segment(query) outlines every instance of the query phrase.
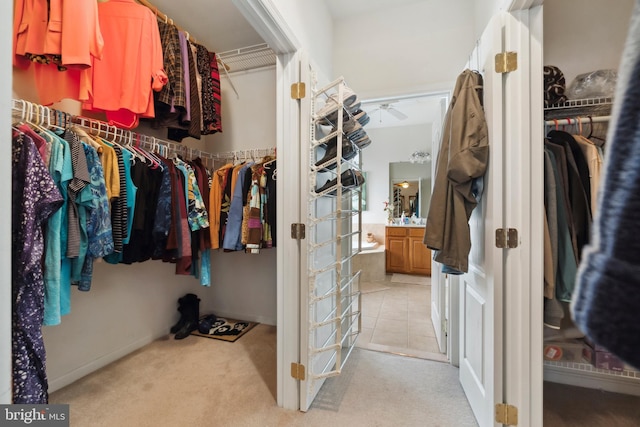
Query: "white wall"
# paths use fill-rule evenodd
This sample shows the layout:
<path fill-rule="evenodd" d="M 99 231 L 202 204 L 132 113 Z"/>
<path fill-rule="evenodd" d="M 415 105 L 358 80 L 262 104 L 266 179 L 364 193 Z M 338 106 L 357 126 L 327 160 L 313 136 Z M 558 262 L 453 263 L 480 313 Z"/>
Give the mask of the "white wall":
<path fill-rule="evenodd" d="M 225 75 L 221 77 L 222 97 L 223 132 L 212 135 L 207 137 L 206 149 L 210 152 L 226 152 L 240 149 L 263 148 L 276 147 L 276 109 L 275 104 L 276 90 L 275 86 L 276 78 L 276 71 L 274 67 L 252 71 L 231 73 L 231 81 L 238 91 L 238 97 L 234 92 L 229 81 Z"/>
<path fill-rule="evenodd" d="M 614 2 L 605 0 L 590 0 L 586 8 L 583 0 L 564 0 L 560 1 L 545 1 L 544 6 L 544 64 L 558 66 L 563 73 L 568 87 L 576 76 L 583 73 L 607 68 L 618 69 L 634 2 L 633 0 L 618 0 Z M 598 19 L 599 16 L 606 16 L 606 19 Z M 615 21 L 620 25 L 610 25 Z"/>
<path fill-rule="evenodd" d="M 302 49 L 306 52 L 319 74 L 325 78 L 331 80 L 335 77 L 332 66 L 333 32 L 333 22 L 330 13 L 323 1 L 277 0 L 271 0 L 296 36 L 301 44 Z"/>
<path fill-rule="evenodd" d="M 63 317 L 61 325 L 43 328 L 51 392 L 167 334 L 171 325 L 178 320 L 177 299 L 186 293 L 196 293 L 201 299 L 201 313 L 209 313 L 276 325 L 276 249 L 268 249 L 257 255 L 212 251 L 212 287 L 202 287 L 194 277 L 174 275 L 174 265 L 153 261 L 132 265 L 96 264 L 92 289 L 88 294 L 72 289 L 72 310 L 70 315 Z M 223 133 L 208 136 L 201 141 L 185 139 L 185 145 L 213 152 L 223 152 L 242 149 L 275 147 L 275 68 L 269 68 L 256 71 L 235 74 L 231 76 L 240 96 L 236 98 L 225 77 L 221 82 L 223 94 Z M 37 102 L 28 73 L 14 72 L 16 77 L 13 89 L 14 96 Z M 154 130 L 143 124 L 139 132 L 164 138 L 166 131 Z M 78 102 L 64 102 L 61 107 L 75 114 L 79 113 Z"/>
<path fill-rule="evenodd" d="M 333 64 L 335 74 L 344 76 L 348 84 L 364 99 L 402 94 L 440 90 L 450 90 L 474 46 L 474 0 L 451 0 L 445 1 L 427 0 L 398 6 L 370 13 L 364 8 L 357 16 L 345 15 L 334 22 Z"/>
<path fill-rule="evenodd" d="M 367 202 L 368 210 L 362 212 L 362 222 L 366 224 L 380 224 L 385 223 L 388 214 L 383 210 L 385 201 L 389 201 L 389 162 L 408 161 L 411 154 L 417 150 L 430 151 L 432 133 L 430 124 L 415 126 L 403 126 L 386 128 L 368 129 L 367 133 L 372 141 L 371 145 L 364 149 L 362 165 L 363 171 L 367 172 Z M 424 164 L 424 168 L 430 168 L 430 164 Z"/>

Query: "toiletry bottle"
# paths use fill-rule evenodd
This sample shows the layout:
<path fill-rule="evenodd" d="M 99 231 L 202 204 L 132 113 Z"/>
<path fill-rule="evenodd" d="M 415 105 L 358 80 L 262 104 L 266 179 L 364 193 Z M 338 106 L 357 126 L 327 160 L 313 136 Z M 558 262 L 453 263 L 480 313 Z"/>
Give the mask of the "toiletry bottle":
<path fill-rule="evenodd" d="M 401 217 L 401 224 L 407 224 L 408 222 L 408 218 L 406 216 L 404 211 L 403 210 Z"/>

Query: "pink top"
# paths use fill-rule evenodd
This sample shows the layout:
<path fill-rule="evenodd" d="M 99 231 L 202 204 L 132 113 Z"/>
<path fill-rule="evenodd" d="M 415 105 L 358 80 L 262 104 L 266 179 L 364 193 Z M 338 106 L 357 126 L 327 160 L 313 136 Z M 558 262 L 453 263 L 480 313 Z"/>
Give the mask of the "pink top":
<path fill-rule="evenodd" d="M 154 13 L 146 7 L 136 3 L 132 0 L 110 0 L 108 3 L 98 3 L 99 23 L 105 43 L 102 54 L 102 59 L 95 59 L 92 69 L 93 94 L 89 101 L 82 106 L 86 109 L 95 110 L 130 112 L 132 116 L 154 117 L 153 90 L 158 91 L 167 83 L 167 77 L 163 69 L 163 56 L 158 27 Z"/>

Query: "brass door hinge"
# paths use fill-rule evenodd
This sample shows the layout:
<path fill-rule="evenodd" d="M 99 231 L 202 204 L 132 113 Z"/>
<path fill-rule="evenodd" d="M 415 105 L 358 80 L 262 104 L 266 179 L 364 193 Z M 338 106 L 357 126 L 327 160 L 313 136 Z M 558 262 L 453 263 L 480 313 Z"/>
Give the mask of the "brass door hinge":
<path fill-rule="evenodd" d="M 512 228 L 506 229 L 500 228 L 495 230 L 495 242 L 497 248 L 516 248 L 518 245 L 518 233 L 517 229 Z"/>
<path fill-rule="evenodd" d="M 517 52 L 504 52 L 496 54 L 495 59 L 495 69 L 497 73 L 504 73 L 511 72 L 517 70 L 518 66 L 517 56 Z"/>
<path fill-rule="evenodd" d="M 306 379 L 305 370 L 305 366 L 301 364 L 295 363 L 291 363 L 291 376 L 295 379 L 300 380 L 302 381 Z"/>
<path fill-rule="evenodd" d="M 305 239 L 306 235 L 306 233 L 305 224 L 299 223 L 295 223 L 291 224 L 291 238 L 293 239 L 300 240 Z"/>
<path fill-rule="evenodd" d="M 304 82 L 298 82 L 291 85 L 291 98 L 295 100 L 297 100 L 305 98 L 306 94 L 306 86 Z"/>
<path fill-rule="evenodd" d="M 495 420 L 497 423 L 512 426 L 516 426 L 518 423 L 518 410 L 516 406 L 500 403 L 495 405 Z"/>

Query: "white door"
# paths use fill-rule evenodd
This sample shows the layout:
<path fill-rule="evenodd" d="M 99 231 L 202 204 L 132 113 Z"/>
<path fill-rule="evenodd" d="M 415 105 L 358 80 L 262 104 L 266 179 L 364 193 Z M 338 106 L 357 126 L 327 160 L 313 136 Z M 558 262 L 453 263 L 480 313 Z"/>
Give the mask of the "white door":
<path fill-rule="evenodd" d="M 432 261 L 431 276 L 431 318 L 440 352 L 447 353 L 447 335 L 448 331 L 447 326 L 448 313 L 447 298 L 446 275 L 441 272 L 440 264 L 436 263 Z M 441 105 L 442 112 L 432 124 L 432 153 L 438 153 L 441 140 L 443 118 L 447 108 L 447 98 L 441 98 Z M 431 183 L 435 182 L 435 160 L 432 160 L 431 174 Z M 432 159 L 436 157 L 432 155 Z"/>
<path fill-rule="evenodd" d="M 353 230 L 353 212 L 359 210 L 360 200 L 353 194 L 360 194 L 357 190 L 348 191 L 337 188 L 336 195 L 321 193 L 317 194 L 314 190 L 352 166 L 339 161 L 333 172 L 320 172 L 312 170 L 319 147 L 322 143 L 324 132 L 328 132 L 327 127 L 323 130 L 313 124 L 312 114 L 323 105 L 328 95 L 337 94 L 339 100 L 344 86 L 342 78 L 319 88 L 312 66 L 301 61 L 301 81 L 306 83 L 307 95 L 301 102 L 301 156 L 300 160 L 301 176 L 301 217 L 307 226 L 301 259 L 300 300 L 300 359 L 305 372 L 300 379 L 300 410 L 307 411 L 327 377 L 338 376 L 353 348 L 360 329 L 360 307 L 359 272 L 355 273 L 351 270 L 352 237 L 357 235 Z M 341 133 L 342 115 L 338 114 L 337 130 Z"/>
<path fill-rule="evenodd" d="M 478 67 L 484 77 L 484 106 L 489 133 L 490 159 L 484 181 L 484 190 L 481 201 L 474 211 L 469 222 L 472 245 L 469 261 L 469 272 L 460 277 L 460 380 L 479 425 L 483 427 L 495 425 L 494 404 L 502 402 L 502 313 L 503 307 L 502 300 L 503 250 L 496 248 L 493 236 L 496 229 L 503 227 L 503 153 L 503 75 L 495 73 L 494 56 L 502 50 L 503 40 L 504 15 L 500 14 L 493 17 L 484 32 L 474 52 L 471 62 L 473 68 Z"/>

